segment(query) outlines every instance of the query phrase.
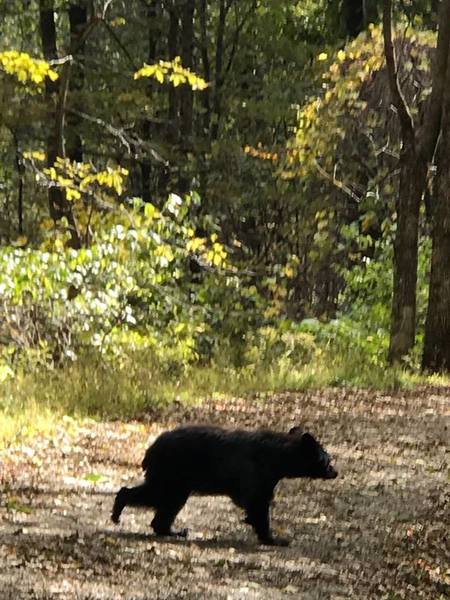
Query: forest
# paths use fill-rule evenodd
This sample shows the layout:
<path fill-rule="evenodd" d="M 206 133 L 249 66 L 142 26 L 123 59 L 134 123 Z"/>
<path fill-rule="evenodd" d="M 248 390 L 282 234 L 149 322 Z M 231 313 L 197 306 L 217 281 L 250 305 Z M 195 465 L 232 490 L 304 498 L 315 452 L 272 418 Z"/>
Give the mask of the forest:
<path fill-rule="evenodd" d="M 0 565 L 0 587 L 8 598 L 320 598 L 444 598 L 450 589 L 450 572 L 445 562 L 445 532 L 450 504 L 448 454 L 450 346 L 450 0 L 0 0 Z M 281 484 L 273 511 L 274 527 L 293 539 L 289 548 L 260 548 L 227 499 L 192 498 L 178 518 L 195 529 L 186 539 L 161 543 L 151 535 L 147 513 L 127 510 L 119 529 L 108 522 L 117 489 L 137 478 L 146 447 L 164 430 L 188 423 L 204 423 L 234 429 L 267 429 L 286 432 L 302 424 L 316 436 L 337 463 L 337 481 L 294 480 Z"/>

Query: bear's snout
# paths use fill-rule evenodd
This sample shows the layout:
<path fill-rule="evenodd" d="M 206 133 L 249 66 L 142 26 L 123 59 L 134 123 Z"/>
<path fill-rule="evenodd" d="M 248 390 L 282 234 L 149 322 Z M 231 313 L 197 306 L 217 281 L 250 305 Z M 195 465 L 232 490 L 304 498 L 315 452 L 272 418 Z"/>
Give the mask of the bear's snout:
<path fill-rule="evenodd" d="M 338 476 L 338 472 L 336 470 L 333 466 L 329 465 L 325 476 L 326 479 L 333 479 L 337 477 Z"/>

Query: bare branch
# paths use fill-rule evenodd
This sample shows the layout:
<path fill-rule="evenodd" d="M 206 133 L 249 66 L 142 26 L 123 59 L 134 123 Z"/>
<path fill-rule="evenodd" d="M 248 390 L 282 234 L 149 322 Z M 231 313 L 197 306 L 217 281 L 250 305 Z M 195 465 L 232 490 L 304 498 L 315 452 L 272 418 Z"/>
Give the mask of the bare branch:
<path fill-rule="evenodd" d="M 144 152 L 149 152 L 154 160 L 167 166 L 168 163 L 155 148 L 147 142 L 126 134 L 125 129 L 115 127 L 109 123 L 100 118 L 75 109 L 67 109 L 68 113 L 76 115 L 83 119 L 96 124 L 104 128 L 113 136 L 119 139 L 120 142 L 125 148 L 130 155 L 136 157 L 136 155 L 132 150 L 132 146 L 142 148 Z"/>
<path fill-rule="evenodd" d="M 66 55 L 66 56 L 59 58 L 46 61 L 48 62 L 50 66 L 55 66 L 64 65 L 65 63 L 73 60 L 73 56 L 70 54 Z"/>
<path fill-rule="evenodd" d="M 106 16 L 106 13 L 109 7 L 112 3 L 113 0 L 106 0 L 106 1 L 103 8 L 102 13 L 102 20 L 105 20 Z"/>
<path fill-rule="evenodd" d="M 315 162 L 315 166 L 320 174 L 329 181 L 336 187 L 352 198 L 355 202 L 360 203 L 361 199 L 357 194 L 343 182 L 337 179 L 334 174 L 330 175 L 316 160 Z"/>
<path fill-rule="evenodd" d="M 114 127 L 110 124 L 99 118 L 87 114 L 81 111 L 74 109 L 70 109 L 66 112 L 76 115 L 81 118 L 101 126 L 105 128 L 109 133 L 118 138 L 125 148 L 131 155 L 131 150 L 130 145 L 124 134 L 121 130 Z"/>

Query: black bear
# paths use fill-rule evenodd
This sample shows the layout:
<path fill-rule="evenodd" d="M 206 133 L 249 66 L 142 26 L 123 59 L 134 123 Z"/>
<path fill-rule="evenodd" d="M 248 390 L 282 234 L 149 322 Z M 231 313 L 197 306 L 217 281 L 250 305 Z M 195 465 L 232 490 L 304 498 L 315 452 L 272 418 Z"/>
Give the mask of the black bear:
<path fill-rule="evenodd" d="M 237 506 L 246 510 L 245 522 L 252 526 L 261 543 L 269 545 L 286 545 L 287 541 L 275 539 L 271 534 L 269 520 L 269 509 L 275 487 L 280 479 L 302 477 L 332 479 L 338 476 L 326 452 L 310 433 L 306 433 L 299 427 L 294 427 L 287 434 L 264 430 L 252 432 L 241 430 L 226 430 L 218 427 L 197 425 L 180 427 L 160 435 L 147 450 L 142 465 L 145 472 L 145 483 L 132 488 L 122 487 L 116 496 L 111 519 L 117 524 L 125 505 L 152 507 L 157 510 L 151 524 L 156 535 L 186 535 L 186 531 L 174 533 L 171 529 L 174 519 L 192 493 L 207 495 L 228 495 Z"/>

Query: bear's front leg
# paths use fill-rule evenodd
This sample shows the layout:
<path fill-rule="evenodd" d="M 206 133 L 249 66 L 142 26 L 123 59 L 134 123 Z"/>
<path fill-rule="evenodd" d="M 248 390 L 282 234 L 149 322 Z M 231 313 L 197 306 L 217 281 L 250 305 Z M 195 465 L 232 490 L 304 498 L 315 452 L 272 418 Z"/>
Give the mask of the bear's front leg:
<path fill-rule="evenodd" d="M 188 493 L 180 494 L 171 498 L 167 498 L 156 507 L 156 512 L 151 524 L 154 531 L 158 536 L 172 536 L 187 537 L 187 528 L 176 532 L 171 529 L 173 523 L 178 513 L 184 505 L 188 497 Z"/>
<path fill-rule="evenodd" d="M 290 542 L 283 538 L 274 538 L 270 530 L 270 520 L 269 515 L 270 503 L 270 499 L 263 499 L 259 498 L 252 501 L 248 507 L 245 522 L 252 526 L 260 542 L 265 545 L 278 546 L 287 546 Z"/>

